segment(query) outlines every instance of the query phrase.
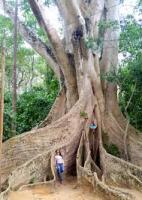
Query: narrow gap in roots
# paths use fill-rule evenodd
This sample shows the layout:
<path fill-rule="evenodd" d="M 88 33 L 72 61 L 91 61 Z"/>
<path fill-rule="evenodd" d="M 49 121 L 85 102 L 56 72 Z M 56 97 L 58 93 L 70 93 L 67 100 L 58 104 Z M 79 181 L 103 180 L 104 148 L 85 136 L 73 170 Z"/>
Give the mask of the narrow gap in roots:
<path fill-rule="evenodd" d="M 98 144 L 99 140 L 98 142 L 99 137 L 98 139 L 98 134 L 97 130 L 93 131 L 95 130 L 90 130 L 89 139 L 90 148 L 91 152 L 91 156 L 93 160 L 100 169 L 100 162 L 99 147 L 99 142 Z"/>
<path fill-rule="evenodd" d="M 76 176 L 77 175 L 76 170 L 76 158 L 75 160 L 72 164 L 69 169 L 68 175 L 71 176 Z"/>
<path fill-rule="evenodd" d="M 52 174 L 51 164 L 50 166 L 51 162 L 51 158 L 50 157 L 50 164 L 48 166 L 45 172 L 46 176 L 44 177 L 44 181 L 49 181 L 54 179 L 53 172 Z"/>
<path fill-rule="evenodd" d="M 94 144 L 93 140 L 94 140 L 93 130 L 90 130 L 89 135 L 89 142 L 91 153 L 92 160 L 94 157 L 94 153 L 93 148 L 94 150 L 94 146 L 93 142 Z"/>
<path fill-rule="evenodd" d="M 81 162 L 81 166 L 84 167 L 85 161 L 86 160 L 85 157 L 86 157 L 85 154 L 86 153 L 85 150 L 85 146 L 83 144 L 82 149 Z"/>
<path fill-rule="evenodd" d="M 78 149 L 78 142 L 75 146 L 75 142 L 73 142 L 70 147 L 71 148 L 67 147 L 69 149 L 64 149 L 64 155 L 63 159 L 64 157 L 65 167 L 65 171 L 64 171 L 67 176 L 77 176 L 76 162 Z M 73 147 L 72 145 L 74 145 L 74 149 Z"/>
<path fill-rule="evenodd" d="M 92 85 L 92 91 L 95 96 L 95 90 L 93 86 Z M 91 84 L 93 85 L 93 83 Z M 93 110 L 93 112 L 94 112 L 94 111 Z"/>
<path fill-rule="evenodd" d="M 89 137 L 90 150 L 91 152 L 91 157 L 94 162 L 91 162 L 91 168 L 92 172 L 96 172 L 99 179 L 101 180 L 102 176 L 102 171 L 100 162 L 100 158 L 99 145 L 98 131 L 93 132 L 93 130 L 90 130 Z"/>
<path fill-rule="evenodd" d="M 50 174 L 49 173 L 46 177 L 46 181 L 49 181 L 53 179 L 53 176 Z"/>
<path fill-rule="evenodd" d="M 99 148 L 98 148 L 96 157 L 96 161 L 95 162 L 97 166 L 101 169 L 100 159 L 100 155 Z"/>

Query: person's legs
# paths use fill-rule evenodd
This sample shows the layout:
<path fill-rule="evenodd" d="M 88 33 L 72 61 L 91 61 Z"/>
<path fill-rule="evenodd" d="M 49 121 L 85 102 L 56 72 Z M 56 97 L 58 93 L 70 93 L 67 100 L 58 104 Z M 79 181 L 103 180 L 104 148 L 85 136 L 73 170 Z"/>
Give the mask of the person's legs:
<path fill-rule="evenodd" d="M 60 167 L 58 163 L 56 166 L 56 167 L 58 179 L 60 180 Z"/>
<path fill-rule="evenodd" d="M 61 164 L 57 164 L 57 173 L 60 183 L 62 183 L 62 178 L 63 180 L 62 175 L 62 169 Z"/>
<path fill-rule="evenodd" d="M 64 164 L 60 164 L 60 170 L 62 174 L 64 171 Z"/>
<path fill-rule="evenodd" d="M 63 164 L 59 164 L 60 168 L 60 173 L 59 175 L 60 179 L 61 184 L 63 180 L 64 165 Z"/>

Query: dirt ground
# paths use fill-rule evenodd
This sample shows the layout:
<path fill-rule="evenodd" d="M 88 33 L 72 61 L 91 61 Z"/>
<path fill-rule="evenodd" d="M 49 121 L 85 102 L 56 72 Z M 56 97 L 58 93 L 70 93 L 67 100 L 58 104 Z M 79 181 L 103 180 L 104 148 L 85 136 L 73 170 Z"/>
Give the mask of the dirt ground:
<path fill-rule="evenodd" d="M 65 181 L 64 180 L 63 184 L 58 183 L 58 181 L 55 185 L 55 188 L 52 190 L 47 187 L 49 186 L 39 186 L 33 189 L 26 190 L 20 191 L 11 192 L 9 198 L 9 200 L 105 200 L 101 198 L 96 196 L 91 186 L 87 185 L 79 187 L 75 179 L 70 179 Z M 124 191 L 130 192 L 131 193 L 135 196 L 136 200 L 142 200 L 142 193 L 141 193 L 137 191 L 125 189 L 126 190 L 122 189 Z"/>
<path fill-rule="evenodd" d="M 58 181 L 55 186 L 55 187 L 52 191 L 46 186 L 41 186 L 37 188 L 35 188 L 31 190 L 18 191 L 12 192 L 10 193 L 9 200 L 102 200 L 101 198 L 95 197 L 95 193 L 94 193 L 92 188 L 88 185 L 82 187 L 78 187 L 77 184 L 76 180 L 72 179 L 62 182 L 64 183 L 62 184 L 61 185 Z"/>

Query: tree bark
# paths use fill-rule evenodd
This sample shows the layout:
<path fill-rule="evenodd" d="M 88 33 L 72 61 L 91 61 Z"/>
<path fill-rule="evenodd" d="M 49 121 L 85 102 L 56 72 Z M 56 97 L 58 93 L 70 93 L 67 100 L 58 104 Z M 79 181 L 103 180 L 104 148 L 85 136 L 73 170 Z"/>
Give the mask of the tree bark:
<path fill-rule="evenodd" d="M 117 98 L 117 86 L 101 79 L 100 73 L 112 72 L 117 70 L 118 54 L 118 44 L 119 30 L 107 25 L 113 21 L 119 23 L 118 9 L 119 1 L 112 0 L 104 1 L 93 0 L 91 1 L 76 0 L 70 1 L 56 0 L 57 5 L 62 16 L 65 24 L 66 43 L 64 45 L 55 31 L 51 26 L 44 12 L 42 4 L 36 0 L 29 0 L 33 13 L 37 19 L 40 26 L 43 27 L 50 41 L 57 63 L 60 68 L 63 79 L 62 89 L 54 104 L 48 117 L 40 124 L 38 128 L 17 137 L 12 138 L 4 143 L 3 156 L 1 163 L 2 178 L 3 184 L 8 178 L 10 186 L 14 189 L 19 187 L 24 179 L 27 185 L 32 173 L 36 174 L 37 181 L 43 180 L 43 170 L 39 178 L 34 167 L 38 159 L 46 158 L 47 154 L 53 155 L 56 149 L 62 149 L 65 155 L 65 170 L 68 173 L 75 169 L 79 182 L 87 181 L 92 184 L 98 194 L 103 194 L 106 199 L 119 200 L 117 199 L 129 200 L 135 198 L 129 193 L 122 191 L 121 187 L 125 186 L 139 190 L 142 190 L 142 156 L 141 152 L 142 148 L 142 136 L 136 133 L 135 129 L 129 125 L 123 116 L 118 105 Z M 86 47 L 86 39 L 92 36 L 95 40 L 103 36 L 103 45 L 101 58 L 98 52 Z M 106 152 L 104 146 L 111 144 L 115 144 L 120 153 L 119 158 Z M 100 36 L 100 31 L 97 25 L 103 17 L 106 28 L 103 35 Z M 97 129 L 93 133 L 89 127 L 93 119 L 95 119 L 97 124 Z M 124 139 L 127 130 L 127 141 L 128 147 L 126 151 L 124 143 Z M 124 153 L 128 153 L 130 159 L 127 162 Z M 41 161 L 43 165 L 45 161 Z"/>
<path fill-rule="evenodd" d="M 31 70 L 30 75 L 31 73 L 30 82 L 30 89 L 32 89 L 33 82 L 34 74 L 33 76 L 34 72 L 34 68 L 35 60 L 34 55 L 33 55 L 31 63 Z"/>

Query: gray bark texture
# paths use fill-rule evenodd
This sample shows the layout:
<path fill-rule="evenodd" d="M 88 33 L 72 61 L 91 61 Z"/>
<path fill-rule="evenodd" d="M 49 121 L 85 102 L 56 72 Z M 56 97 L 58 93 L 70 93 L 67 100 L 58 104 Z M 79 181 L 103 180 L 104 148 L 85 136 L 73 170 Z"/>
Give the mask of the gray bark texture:
<path fill-rule="evenodd" d="M 52 24 L 47 17 L 44 6 L 41 1 L 35 0 L 29 0 L 29 4 L 39 24 L 44 30 L 47 35 L 50 42 L 53 55 L 49 54 L 45 49 L 40 49 L 41 45 L 45 47 L 45 44 L 35 37 L 35 41 L 30 40 L 29 30 L 19 21 L 20 33 L 23 37 L 28 36 L 29 40 L 27 40 L 43 57 L 49 61 L 55 73 L 59 74 L 59 78 L 62 86 L 58 96 L 48 116 L 36 129 L 18 136 L 12 138 L 3 144 L 2 158 L 0 162 L 1 179 L 3 184 L 4 192 L 1 194 L 0 199 L 7 199 L 10 189 L 18 189 L 23 185 L 27 185 L 34 174 L 37 182 L 43 182 L 46 174 L 49 180 L 55 181 L 52 158 L 54 158 L 54 154 L 57 149 L 61 149 L 64 154 L 65 166 L 65 171 L 67 175 L 74 171 L 76 172 L 79 183 L 88 182 L 93 186 L 95 191 L 105 199 L 112 200 L 131 200 L 135 198 L 131 193 L 121 190 L 122 186 L 138 190 L 142 190 L 142 135 L 129 124 L 120 111 L 117 100 L 117 86 L 105 80 L 101 80 L 101 73 L 105 73 L 117 70 L 118 60 L 119 20 L 118 10 L 119 0 L 78 0 L 73 0 L 69 1 L 65 0 L 56 0 L 56 4 L 63 19 L 65 37 L 62 41 Z M 110 154 L 105 150 L 105 145 L 113 144 L 118 147 L 119 157 L 114 156 Z M 98 46 L 96 49 L 92 48 L 88 48 L 86 43 L 89 38 L 94 38 L 94 46 L 98 45 L 98 39 L 102 39 L 103 43 L 101 53 Z M 98 25 L 101 20 L 107 25 L 112 21 L 116 23 L 118 27 L 107 26 L 102 35 Z M 94 132 L 89 127 L 93 120 L 97 123 L 97 128 Z M 127 129 L 127 161 L 126 158 L 126 141 L 124 141 Z M 11 15 L 9 10 L 7 14 Z M 45 163 L 45 159 L 49 161 Z"/>

